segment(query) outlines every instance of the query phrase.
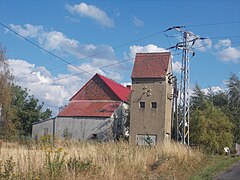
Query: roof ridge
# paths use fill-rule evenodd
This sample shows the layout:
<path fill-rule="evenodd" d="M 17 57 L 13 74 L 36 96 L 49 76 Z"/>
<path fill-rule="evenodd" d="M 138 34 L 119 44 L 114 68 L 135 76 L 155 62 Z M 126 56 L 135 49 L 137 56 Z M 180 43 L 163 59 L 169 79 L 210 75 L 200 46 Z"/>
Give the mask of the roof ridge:
<path fill-rule="evenodd" d="M 122 101 L 110 100 L 73 100 L 68 103 L 75 102 L 120 102 Z"/>
<path fill-rule="evenodd" d="M 147 52 L 143 53 L 139 52 L 141 53 L 135 53 L 138 54 L 166 54 L 164 53 L 169 54 L 171 53 L 169 52 L 165 51 L 167 52 Z"/>
<path fill-rule="evenodd" d="M 126 88 L 128 88 L 123 85 L 119 83 L 114 80 L 104 76 L 97 73 L 99 76 L 107 79 L 113 82 L 117 85 L 122 87 Z"/>
<path fill-rule="evenodd" d="M 112 91 L 120 100 L 125 101 L 126 101 L 126 99 L 122 97 L 121 96 L 116 90 L 117 89 L 115 89 L 110 85 L 108 84 L 110 83 L 114 83 L 114 86 L 117 86 L 126 90 L 130 90 L 128 88 L 117 82 L 104 76 L 97 73 L 96 73 L 99 77 L 107 86 L 108 87 L 112 90 Z M 106 81 L 110 81 L 111 82 L 106 82 Z"/>

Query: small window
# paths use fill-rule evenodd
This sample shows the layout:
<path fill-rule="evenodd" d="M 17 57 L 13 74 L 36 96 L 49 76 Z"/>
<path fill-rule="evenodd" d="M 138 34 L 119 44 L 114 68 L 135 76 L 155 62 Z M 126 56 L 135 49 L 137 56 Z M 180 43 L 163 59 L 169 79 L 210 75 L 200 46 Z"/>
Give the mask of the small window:
<path fill-rule="evenodd" d="M 145 102 L 140 102 L 139 107 L 141 108 L 145 108 Z"/>
<path fill-rule="evenodd" d="M 157 107 L 157 102 L 151 102 L 151 108 L 152 108 L 156 109 Z"/>

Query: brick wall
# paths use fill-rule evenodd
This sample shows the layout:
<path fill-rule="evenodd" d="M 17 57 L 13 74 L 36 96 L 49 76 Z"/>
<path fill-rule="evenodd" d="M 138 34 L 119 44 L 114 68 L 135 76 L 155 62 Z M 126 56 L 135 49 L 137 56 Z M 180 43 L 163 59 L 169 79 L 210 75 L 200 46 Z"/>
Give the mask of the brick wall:
<path fill-rule="evenodd" d="M 96 76 L 90 80 L 75 96 L 72 100 L 114 100 L 118 101 L 119 99 L 112 91 L 109 87 L 107 87 L 105 83 L 97 76 Z"/>

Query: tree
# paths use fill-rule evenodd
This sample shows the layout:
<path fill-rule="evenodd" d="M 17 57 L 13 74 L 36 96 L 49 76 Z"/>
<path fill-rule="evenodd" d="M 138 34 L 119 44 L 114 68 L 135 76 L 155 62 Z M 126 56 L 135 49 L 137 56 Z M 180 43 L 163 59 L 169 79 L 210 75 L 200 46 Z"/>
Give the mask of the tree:
<path fill-rule="evenodd" d="M 20 135 L 27 136 L 31 135 L 32 131 L 32 123 L 39 121 L 43 119 L 46 119 L 51 117 L 51 110 L 49 109 L 44 110 L 46 111 L 42 111 L 44 103 L 43 102 L 39 104 L 39 100 L 34 97 L 33 95 L 29 95 L 28 90 L 29 89 L 23 89 L 19 86 L 12 84 L 11 88 L 12 88 L 13 95 L 12 104 L 14 108 L 15 110 L 16 108 L 16 122 L 18 122 L 17 127 L 19 131 Z"/>
<path fill-rule="evenodd" d="M 229 107 L 230 114 L 231 120 L 234 124 L 234 130 L 233 128 L 234 134 L 234 140 L 236 143 L 240 143 L 240 81 L 236 74 L 232 74 L 227 82 L 228 91 Z"/>
<path fill-rule="evenodd" d="M 240 81 L 237 76 L 236 74 L 232 74 L 227 82 L 228 90 L 228 94 L 231 106 L 236 108 L 240 108 Z"/>
<path fill-rule="evenodd" d="M 230 120 L 222 110 L 221 108 L 227 100 L 224 92 L 216 93 L 210 92 L 207 96 L 202 92 L 200 86 L 196 85 L 192 99 L 191 104 L 190 134 L 190 140 L 191 144 L 197 145 L 203 148 L 208 152 L 219 153 L 223 152 L 223 148 L 226 146 L 231 147 L 233 142 L 233 137 L 232 128 L 234 127 Z"/>
<path fill-rule="evenodd" d="M 196 109 L 192 115 L 191 118 L 191 126 L 190 124 L 191 130 L 190 135 L 191 143 L 197 145 L 201 147 L 208 152 L 215 153 L 222 153 L 224 147 L 232 147 L 233 142 L 233 138 L 232 131 L 233 125 L 229 119 L 227 117 L 220 109 L 213 106 L 211 102 L 205 101 L 204 104 L 203 109 Z"/>
<path fill-rule="evenodd" d="M 6 138 L 10 139 L 14 136 L 16 135 L 16 130 L 15 125 L 13 121 L 14 116 L 14 112 L 11 106 L 11 98 L 12 100 L 11 93 L 11 85 L 12 79 L 13 79 L 11 74 L 9 68 L 7 61 L 6 62 L 5 52 L 4 48 L 0 45 L 0 92 L 0 138 Z"/>

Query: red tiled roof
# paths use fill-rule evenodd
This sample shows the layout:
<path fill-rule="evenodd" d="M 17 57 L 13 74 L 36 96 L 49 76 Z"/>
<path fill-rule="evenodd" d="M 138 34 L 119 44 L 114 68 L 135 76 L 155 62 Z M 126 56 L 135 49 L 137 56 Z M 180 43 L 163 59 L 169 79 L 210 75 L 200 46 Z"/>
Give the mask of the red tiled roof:
<path fill-rule="evenodd" d="M 101 75 L 97 74 L 106 84 L 115 94 L 121 101 L 125 101 L 126 102 L 128 101 L 128 97 L 131 92 L 131 89 L 124 86 L 116 82 L 105 77 Z"/>
<path fill-rule="evenodd" d="M 58 117 L 73 117 L 71 116 L 80 117 L 110 117 L 113 113 L 119 106 L 121 102 L 116 102 L 110 101 L 112 102 L 93 101 L 87 101 L 82 100 L 78 101 L 70 101 L 67 107 L 64 108 L 58 115 Z"/>
<path fill-rule="evenodd" d="M 171 57 L 171 56 L 170 52 L 164 52 L 160 53 L 137 53 L 136 56 L 131 78 L 156 78 L 163 77 L 165 76 L 168 69 L 169 61 Z"/>
<path fill-rule="evenodd" d="M 76 94 L 70 99 L 70 101 L 75 100 L 108 100 L 123 101 L 127 102 L 128 101 L 128 97 L 131 91 L 129 88 L 122 86 L 124 85 L 119 84 L 114 81 L 107 78 L 99 74 L 95 74 Z"/>

